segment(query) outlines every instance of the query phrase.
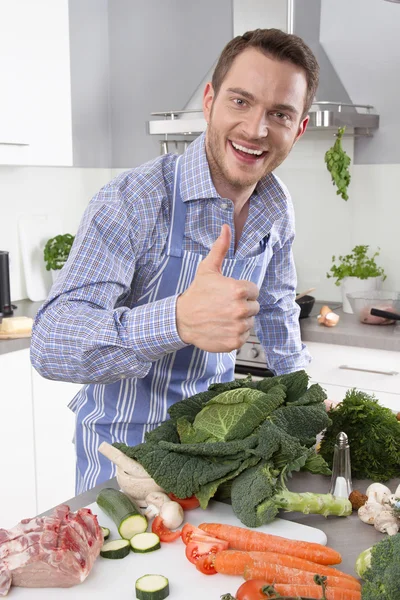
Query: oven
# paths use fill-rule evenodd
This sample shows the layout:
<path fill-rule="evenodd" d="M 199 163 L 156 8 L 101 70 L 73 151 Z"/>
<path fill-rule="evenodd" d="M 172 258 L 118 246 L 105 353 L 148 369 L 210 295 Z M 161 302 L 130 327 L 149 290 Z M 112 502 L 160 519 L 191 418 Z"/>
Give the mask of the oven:
<path fill-rule="evenodd" d="M 235 377 L 240 378 L 250 374 L 253 376 L 253 381 L 267 377 L 273 376 L 273 373 L 267 368 L 265 353 L 253 329 L 248 339 L 242 347 L 237 351 L 235 367 Z"/>

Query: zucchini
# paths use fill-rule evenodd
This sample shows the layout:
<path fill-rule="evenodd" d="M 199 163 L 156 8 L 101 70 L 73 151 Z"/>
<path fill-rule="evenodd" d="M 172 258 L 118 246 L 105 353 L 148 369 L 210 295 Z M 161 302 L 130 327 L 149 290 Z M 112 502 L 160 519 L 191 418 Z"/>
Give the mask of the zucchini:
<path fill-rule="evenodd" d="M 112 519 L 117 527 L 121 538 L 129 540 L 136 534 L 146 531 L 148 523 L 146 517 L 140 513 L 138 509 L 132 501 L 123 493 L 113 488 L 103 488 L 97 496 L 97 503 L 102 510 Z"/>
<path fill-rule="evenodd" d="M 110 530 L 108 528 L 100 526 L 103 534 L 103 539 L 106 540 L 109 538 L 110 534 Z"/>
<path fill-rule="evenodd" d="M 158 535 L 154 533 L 150 532 L 145 532 L 134 535 L 132 539 L 131 537 L 130 544 L 133 551 L 139 553 L 144 553 L 151 552 L 160 548 L 160 539 Z"/>
<path fill-rule="evenodd" d="M 169 594 L 169 582 L 167 578 L 161 575 L 148 574 L 138 578 L 135 585 L 136 593 L 136 598 L 139 600 L 164 600 Z"/>
<path fill-rule="evenodd" d="M 129 554 L 130 550 L 130 545 L 129 540 L 123 539 L 119 539 L 108 542 L 102 546 L 100 551 L 100 555 L 105 558 L 114 559 L 120 559 L 125 557 Z"/>

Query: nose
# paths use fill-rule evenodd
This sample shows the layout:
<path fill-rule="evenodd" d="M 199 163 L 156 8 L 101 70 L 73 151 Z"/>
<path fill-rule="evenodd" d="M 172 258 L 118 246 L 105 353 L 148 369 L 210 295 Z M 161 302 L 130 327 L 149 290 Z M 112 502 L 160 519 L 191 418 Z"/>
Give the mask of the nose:
<path fill-rule="evenodd" d="M 245 117 L 243 124 L 243 129 L 249 139 L 258 139 L 266 137 L 268 134 L 268 126 L 267 117 L 264 110 L 256 111 L 255 110 L 249 112 Z"/>

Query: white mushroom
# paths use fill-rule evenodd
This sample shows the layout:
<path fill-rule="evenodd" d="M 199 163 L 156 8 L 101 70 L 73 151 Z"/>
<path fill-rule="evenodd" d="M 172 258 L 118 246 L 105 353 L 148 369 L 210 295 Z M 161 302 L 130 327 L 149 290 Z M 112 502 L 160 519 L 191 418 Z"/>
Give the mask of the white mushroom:
<path fill-rule="evenodd" d="M 360 519 L 364 522 L 368 524 L 374 524 L 375 520 L 379 513 L 384 510 L 382 505 L 376 502 L 368 502 L 362 506 L 358 510 L 358 515 Z"/>
<path fill-rule="evenodd" d="M 366 489 L 366 494 L 368 498 L 368 502 L 376 502 L 382 504 L 386 498 L 392 494 L 391 490 L 386 486 L 380 483 L 373 483 Z"/>
<path fill-rule="evenodd" d="M 161 517 L 165 526 L 170 529 L 176 529 L 180 527 L 184 520 L 184 512 L 182 506 L 178 503 L 174 501 L 164 502 L 160 508 L 159 516 Z"/>
<path fill-rule="evenodd" d="M 377 530 L 383 533 L 387 533 L 389 535 L 395 535 L 399 530 L 400 520 L 396 518 L 390 510 L 383 510 L 375 517 L 374 526 Z"/>

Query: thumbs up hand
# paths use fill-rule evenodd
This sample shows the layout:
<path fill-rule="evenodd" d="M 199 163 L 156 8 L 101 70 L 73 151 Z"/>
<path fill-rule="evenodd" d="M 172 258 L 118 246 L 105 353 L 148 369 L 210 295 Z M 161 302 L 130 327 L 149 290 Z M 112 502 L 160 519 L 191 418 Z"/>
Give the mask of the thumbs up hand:
<path fill-rule="evenodd" d="M 220 236 L 216 240 L 208 254 L 199 265 L 196 275 L 192 283 L 186 291 L 177 298 L 176 317 L 178 333 L 184 342 L 210 352 L 229 352 L 242 346 L 248 338 L 254 323 L 254 316 L 258 313 L 260 308 L 257 300 L 259 293 L 257 286 L 250 281 L 233 279 L 222 275 L 222 265 L 230 246 L 231 238 L 231 231 L 229 225 L 223 225 Z"/>

